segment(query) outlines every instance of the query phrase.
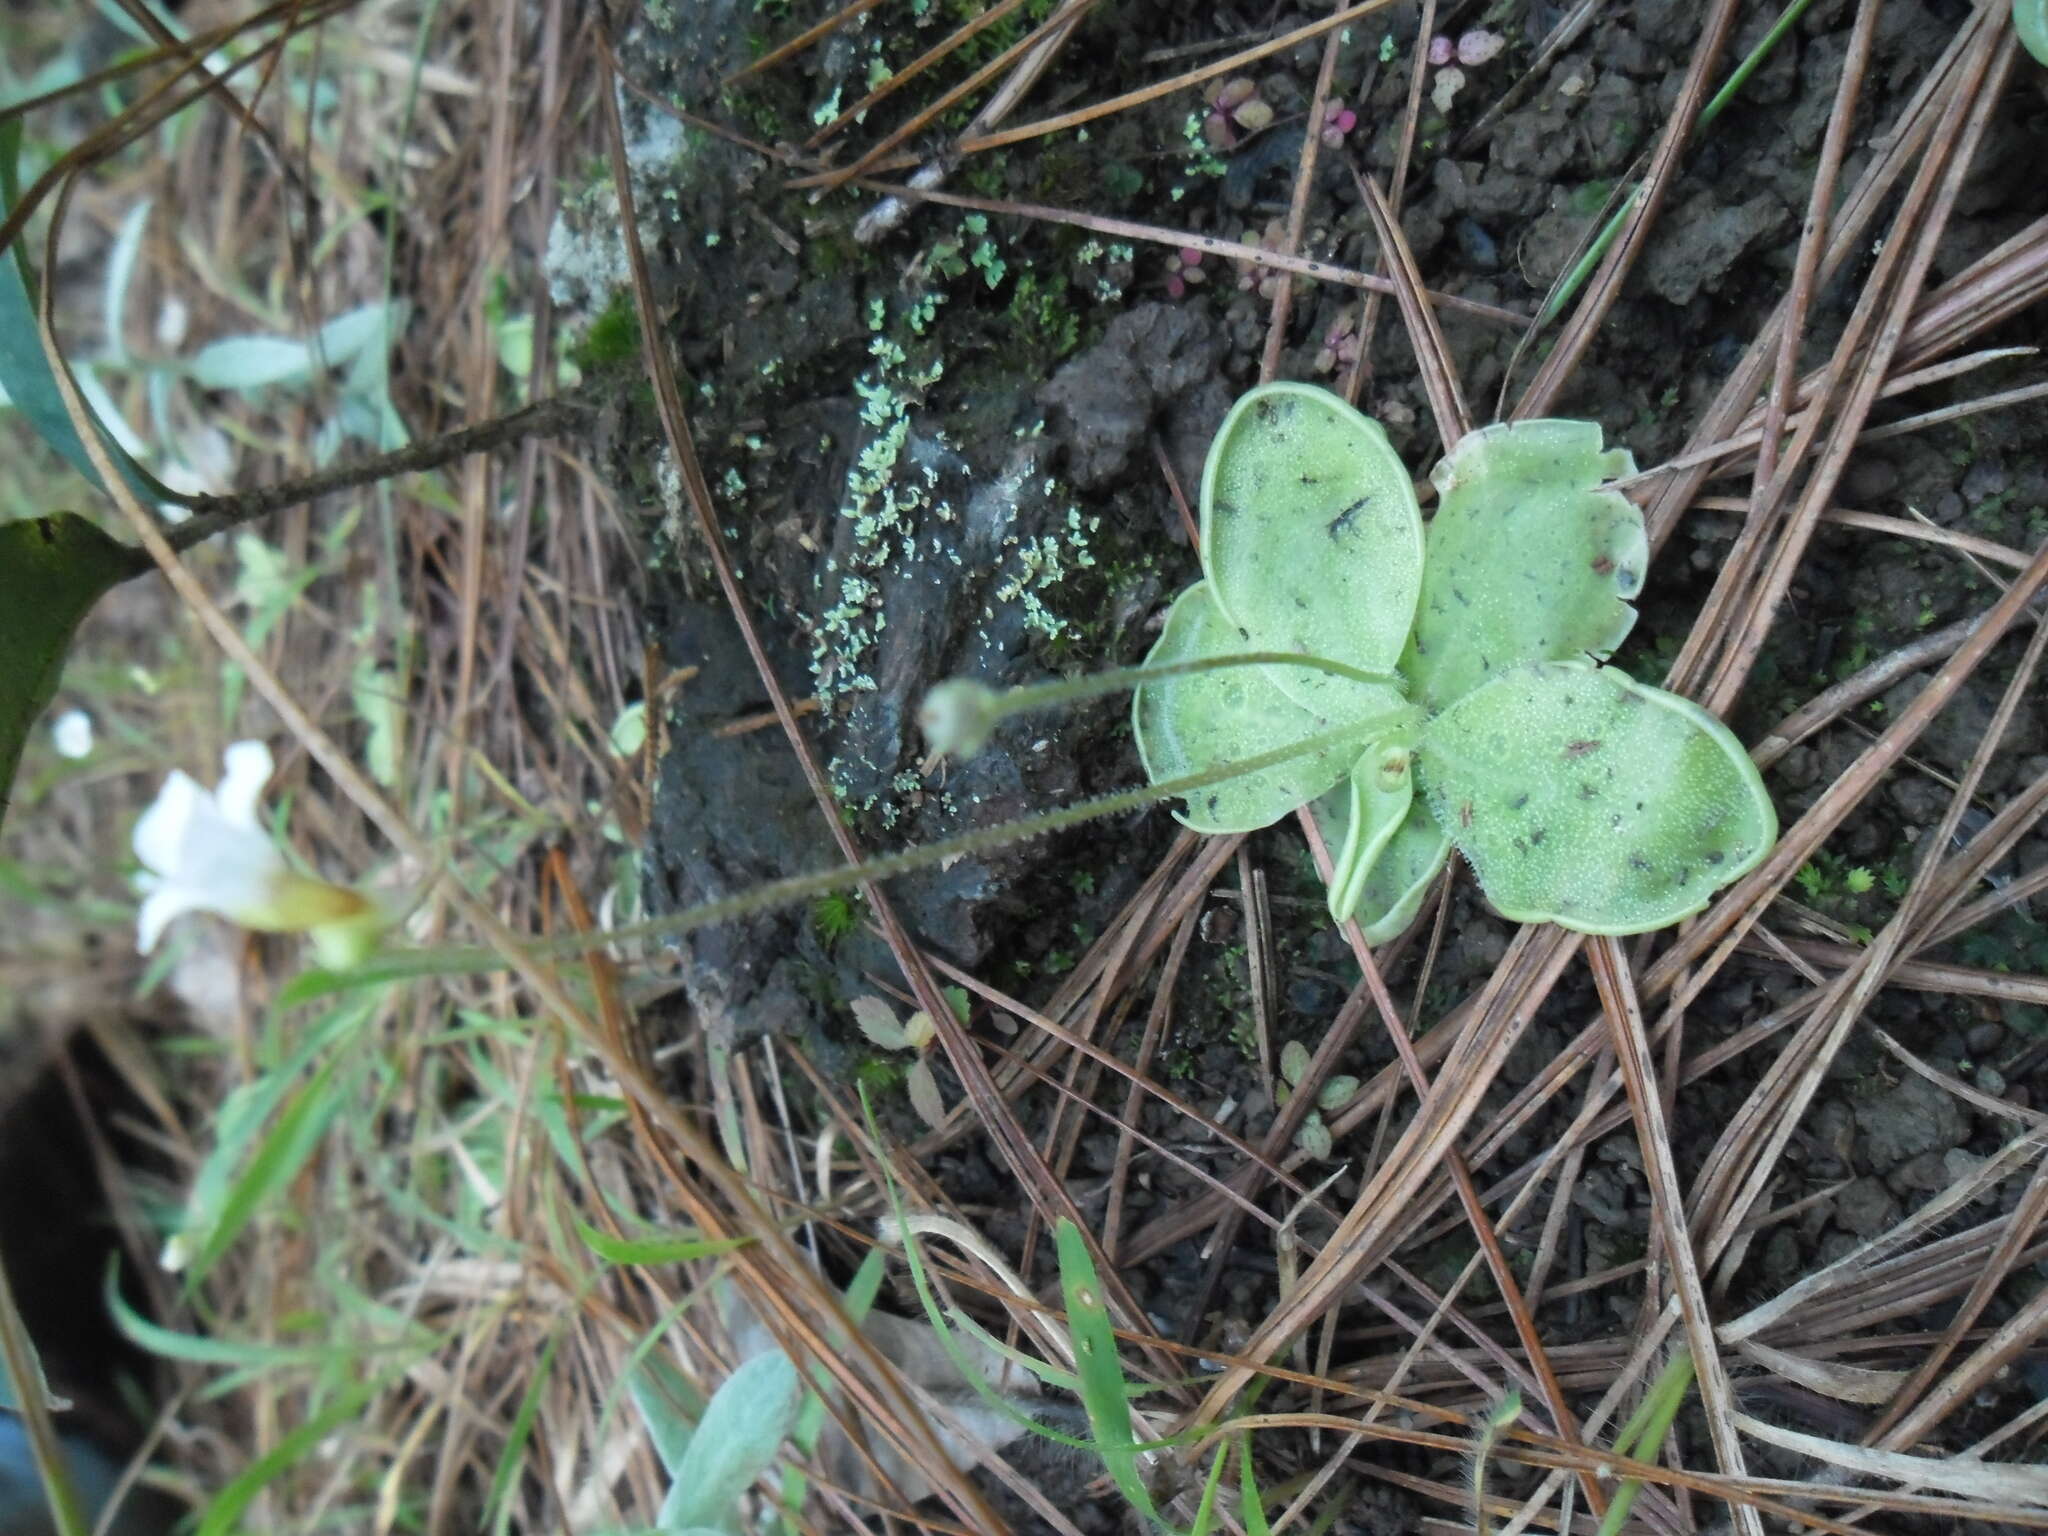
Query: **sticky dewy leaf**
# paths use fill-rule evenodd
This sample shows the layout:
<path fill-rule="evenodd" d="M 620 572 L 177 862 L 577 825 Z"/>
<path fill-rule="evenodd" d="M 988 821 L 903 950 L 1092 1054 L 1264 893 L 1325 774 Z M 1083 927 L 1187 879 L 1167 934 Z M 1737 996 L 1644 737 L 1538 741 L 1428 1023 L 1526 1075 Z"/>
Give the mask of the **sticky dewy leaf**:
<path fill-rule="evenodd" d="M 1603 483 L 1634 472 L 1627 450 L 1602 451 L 1601 429 L 1588 421 L 1538 420 L 1484 427 L 1465 436 L 1431 474 L 1441 500 L 1427 533 L 1422 596 L 1401 670 L 1411 679 L 1417 700 L 1432 709 L 1444 708 L 1493 676 L 1525 661 L 1606 658 L 1628 633 L 1637 615 L 1627 601 L 1639 593 L 1648 554 L 1641 514 L 1626 498 Z"/>
<path fill-rule="evenodd" d="M 1414 918 L 1432 882 L 1448 860 L 1451 844 L 1422 796 L 1418 795 L 1357 883 L 1350 908 L 1339 915 L 1333 897 L 1332 916 L 1356 918 L 1368 943 L 1376 945 L 1400 935 Z M 1318 802 L 1318 816 L 1334 796 Z M 1420 761 L 1411 767 L 1411 776 L 1419 776 Z M 1328 824 L 1324 828 L 1326 841 L 1333 835 Z"/>
<path fill-rule="evenodd" d="M 1663 927 L 1703 908 L 1715 890 L 1756 866 L 1777 835 L 1774 809 L 1747 752 L 1721 722 L 1692 702 L 1585 663 L 1548 662 L 1522 665 L 1469 693 L 1429 723 L 1421 737 L 1419 782 L 1438 821 L 1469 859 L 1488 897 L 1508 918 L 1554 922 L 1585 933 L 1626 934 Z"/>
<path fill-rule="evenodd" d="M 2013 0 L 2013 17 L 2016 34 L 2020 43 L 2038 64 L 2048 67 L 2048 0 Z"/>
<path fill-rule="evenodd" d="M 1274 383 L 1252 390 L 1237 402 L 1218 431 L 1206 460 L 1201 497 L 1202 562 L 1219 611 L 1239 634 L 1241 648 L 1313 654 L 1373 672 L 1391 672 L 1403 649 L 1422 584 L 1421 519 L 1408 474 L 1380 427 L 1329 392 L 1304 384 Z M 1270 681 L 1295 700 L 1341 720 L 1343 707 L 1329 702 L 1351 684 L 1331 674 L 1273 668 Z"/>
<path fill-rule="evenodd" d="M 1332 729 L 1350 719 L 1367 719 L 1399 709 L 1403 702 L 1395 688 L 1340 679 L 1323 702 L 1341 714 L 1312 711 L 1284 695 L 1269 679 L 1281 669 L 1240 665 L 1187 674 L 1140 686 L 1133 702 L 1134 729 L 1141 759 L 1151 780 L 1157 782 L 1255 756 Z M 1250 831 L 1270 824 L 1330 789 L 1347 771 L 1359 750 L 1354 742 L 1311 753 L 1253 774 L 1221 781 L 1194 794 L 1179 819 L 1196 831 L 1211 833 Z M 1207 583 L 1196 583 L 1177 598 L 1147 662 L 1150 666 L 1247 649 L 1216 607 Z"/>
<path fill-rule="evenodd" d="M 1369 875 L 1409 812 L 1414 792 L 1412 732 L 1401 731 L 1380 738 L 1359 758 L 1347 780 L 1317 804 L 1316 810 L 1327 839 L 1334 828 L 1342 827 L 1341 841 L 1331 844 L 1333 871 L 1327 899 L 1333 919 L 1340 922 L 1354 913 Z"/>
<path fill-rule="evenodd" d="M 10 786 L 28 733 L 56 690 L 72 634 L 97 599 L 117 581 L 137 570 L 138 553 L 105 535 L 87 519 L 65 512 L 0 524 L 0 815 L 4 815 Z"/>

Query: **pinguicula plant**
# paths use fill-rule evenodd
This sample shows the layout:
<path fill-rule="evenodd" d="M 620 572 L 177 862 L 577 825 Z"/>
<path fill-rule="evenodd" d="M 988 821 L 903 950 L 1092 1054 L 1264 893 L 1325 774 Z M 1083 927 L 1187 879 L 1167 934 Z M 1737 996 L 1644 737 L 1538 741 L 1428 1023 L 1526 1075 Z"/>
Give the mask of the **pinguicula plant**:
<path fill-rule="evenodd" d="M 1328 909 L 1378 942 L 1405 928 L 1454 847 L 1465 856 L 1487 896 L 1505 916 L 1603 934 L 1646 932 L 1700 911 L 1716 890 L 1756 866 L 1776 838 L 1776 816 L 1759 774 L 1732 732 L 1696 704 L 1601 665 L 1631 630 L 1648 551 L 1640 512 L 1608 483 L 1635 470 L 1626 449 L 1605 450 L 1597 424 L 1552 419 L 1488 426 L 1463 437 L 1432 473 L 1440 505 L 1426 531 L 1408 473 L 1378 425 L 1316 386 L 1276 382 L 1243 396 L 1217 432 L 1204 469 L 1200 514 L 1202 578 L 1177 598 L 1143 670 L 1132 709 L 1140 755 L 1155 786 L 1306 743 L 1291 759 L 1210 783 L 1187 797 L 1179 819 L 1201 833 L 1245 833 L 1310 805 L 1334 857 Z M 1247 654 L 1316 659 L 1232 664 Z"/>
<path fill-rule="evenodd" d="M 2019 41 L 2037 63 L 2048 67 L 2048 0 L 2013 0 L 2013 17 L 2015 29 Z"/>

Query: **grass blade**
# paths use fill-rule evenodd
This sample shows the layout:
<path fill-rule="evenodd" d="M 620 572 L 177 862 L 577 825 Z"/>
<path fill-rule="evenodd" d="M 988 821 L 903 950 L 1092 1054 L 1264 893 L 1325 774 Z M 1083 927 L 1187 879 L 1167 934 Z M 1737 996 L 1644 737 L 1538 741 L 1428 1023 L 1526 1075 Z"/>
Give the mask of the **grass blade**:
<path fill-rule="evenodd" d="M 753 1239 L 745 1236 L 720 1239 L 679 1236 L 663 1236 L 639 1239 L 615 1238 L 578 1219 L 576 1226 L 586 1245 L 600 1257 L 613 1264 L 647 1266 L 683 1263 L 727 1253 L 750 1243 Z"/>
<path fill-rule="evenodd" d="M 1128 1400 L 1112 1323 L 1101 1299 L 1099 1278 L 1083 1236 L 1072 1221 L 1062 1218 L 1055 1231 L 1063 1294 L 1083 1402 L 1095 1440 L 1094 1448 L 1121 1493 L 1136 1508 L 1157 1524 L 1162 1519 L 1140 1474 Z"/>
<path fill-rule="evenodd" d="M 1654 1459 L 1689 1391 L 1694 1375 L 1692 1356 L 1682 1351 L 1669 1362 L 1643 1401 L 1624 1426 L 1615 1443 L 1615 1452 L 1641 1462 Z M 1623 1527 L 1642 1482 L 1638 1478 L 1620 1482 L 1597 1536 L 1617 1536 Z"/>

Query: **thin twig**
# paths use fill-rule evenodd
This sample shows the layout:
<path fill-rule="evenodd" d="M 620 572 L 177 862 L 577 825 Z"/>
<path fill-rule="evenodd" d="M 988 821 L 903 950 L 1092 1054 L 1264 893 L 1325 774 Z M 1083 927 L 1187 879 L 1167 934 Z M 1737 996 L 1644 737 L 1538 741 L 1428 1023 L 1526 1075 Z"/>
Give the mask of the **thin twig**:
<path fill-rule="evenodd" d="M 586 400 L 565 396 L 542 399 L 508 414 L 355 463 L 333 466 L 311 475 L 246 492 L 195 497 L 191 505 L 197 515 L 166 532 L 166 542 L 181 553 L 228 529 L 334 493 L 384 481 L 401 475 L 437 469 L 459 459 L 537 437 L 558 436 L 593 422 L 597 409 Z"/>

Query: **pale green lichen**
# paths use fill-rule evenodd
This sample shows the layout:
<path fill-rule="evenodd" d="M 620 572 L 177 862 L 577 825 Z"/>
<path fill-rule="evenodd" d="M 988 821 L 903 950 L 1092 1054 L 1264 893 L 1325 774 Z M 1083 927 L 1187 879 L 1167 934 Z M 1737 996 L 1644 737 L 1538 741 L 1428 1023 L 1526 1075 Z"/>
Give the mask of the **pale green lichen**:
<path fill-rule="evenodd" d="M 853 524 L 852 571 L 841 571 L 836 557 L 826 562 L 827 575 L 838 575 L 837 601 L 814 618 L 811 665 L 820 700 L 828 704 L 847 694 L 874 690 L 874 678 L 858 668 L 886 621 L 878 611 L 879 589 L 864 573 L 914 555 L 915 515 L 931 506 L 934 474 L 903 476 L 898 473 L 911 432 L 911 410 L 944 372 L 939 359 L 915 365 L 904 346 L 886 331 L 888 307 L 879 297 L 869 307 L 871 369 L 854 383 L 863 423 L 871 432 L 847 475 L 839 515 Z M 911 312 L 928 324 L 945 296 L 928 292 L 913 305 Z"/>
<path fill-rule="evenodd" d="M 620 229 L 619 196 L 608 175 L 565 197 L 550 230 L 542 267 L 554 302 L 567 310 L 593 315 L 602 311 L 614 293 L 629 284 L 630 274 Z M 677 208 L 680 188 L 701 141 L 697 133 L 663 113 L 648 112 L 634 128 L 624 147 L 643 244 L 652 245 L 659 237 L 661 216 Z"/>
<path fill-rule="evenodd" d="M 963 562 L 958 537 L 940 529 L 960 522 L 967 508 L 948 499 L 942 466 L 958 458 L 942 431 L 912 422 L 928 390 L 943 377 L 943 366 L 917 331 L 938 316 L 945 295 L 929 291 L 897 307 L 893 326 L 887 304 L 870 304 L 870 368 L 855 384 L 866 435 L 847 474 L 838 514 L 851 529 L 826 564 L 817 588 L 824 608 L 812 618 L 812 667 L 820 702 L 844 708 L 877 686 L 870 668 L 889 620 L 884 597 L 902 590 L 904 577 L 950 586 Z M 1073 634 L 1072 625 L 1053 607 L 1052 592 L 1074 572 L 1096 564 L 1090 540 L 1099 523 L 1069 506 L 1063 532 L 1034 536 L 1008 535 L 986 596 L 975 643 L 997 649 L 1015 643 L 993 639 L 992 626 L 1000 611 L 1013 607 L 1024 631 L 1049 639 Z M 904 797 L 924 793 L 921 778 L 884 763 L 835 759 L 830 769 L 834 787 L 851 810 L 873 812 L 892 826 L 904 811 Z M 1059 489 L 1025 453 L 974 492 L 975 516 L 1014 520 L 1024 504 L 1050 501 Z M 854 789 L 855 783 L 887 786 L 878 792 Z M 927 260 L 926 272 L 945 271 Z"/>
<path fill-rule="evenodd" d="M 1105 262 L 1108 270 L 1099 274 L 1083 273 L 1079 285 L 1085 290 L 1091 290 L 1098 303 L 1111 304 L 1121 301 L 1125 292 L 1123 278 L 1128 276 L 1135 260 L 1135 250 L 1130 244 L 1118 242 L 1105 246 L 1091 238 L 1075 252 L 1075 260 L 1086 268 L 1099 261 Z"/>

